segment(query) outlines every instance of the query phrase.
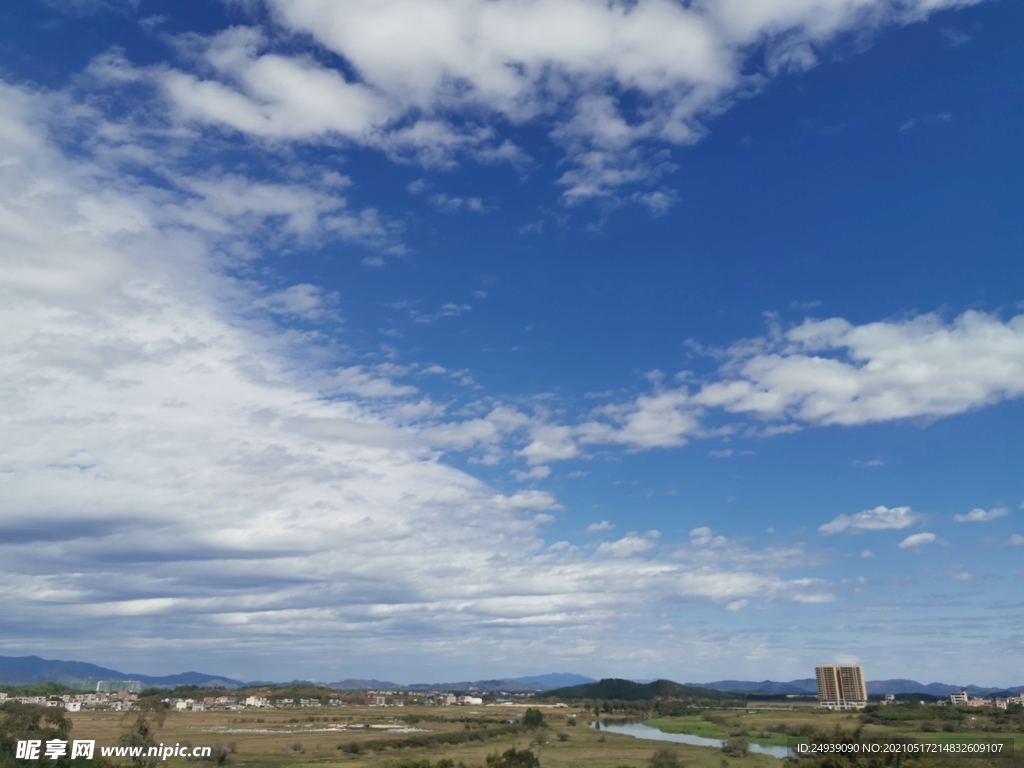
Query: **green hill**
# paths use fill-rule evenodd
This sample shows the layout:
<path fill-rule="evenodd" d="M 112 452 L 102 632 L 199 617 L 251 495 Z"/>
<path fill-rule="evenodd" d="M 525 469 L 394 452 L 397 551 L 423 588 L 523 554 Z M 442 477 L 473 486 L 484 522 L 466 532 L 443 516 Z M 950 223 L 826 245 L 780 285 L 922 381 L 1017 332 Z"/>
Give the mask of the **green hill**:
<path fill-rule="evenodd" d="M 608 678 L 597 682 L 555 689 L 543 693 L 544 698 L 554 698 L 574 700 L 583 699 L 594 699 L 624 701 L 638 701 L 664 699 L 721 701 L 727 699 L 736 699 L 736 695 L 693 686 L 687 686 L 664 679 L 644 684 L 622 679 Z"/>

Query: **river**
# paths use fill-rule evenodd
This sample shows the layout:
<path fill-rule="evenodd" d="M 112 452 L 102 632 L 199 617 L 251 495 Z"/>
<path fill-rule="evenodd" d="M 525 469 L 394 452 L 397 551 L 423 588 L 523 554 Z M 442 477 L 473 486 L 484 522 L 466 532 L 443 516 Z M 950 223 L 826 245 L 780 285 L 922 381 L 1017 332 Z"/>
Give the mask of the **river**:
<path fill-rule="evenodd" d="M 639 723 L 615 724 L 607 724 L 601 723 L 600 730 L 607 732 L 632 736 L 639 739 L 648 740 L 663 741 L 715 748 L 721 748 L 724 743 L 720 740 L 685 734 L 667 733 L 655 728 Z M 779 759 L 794 756 L 792 750 L 784 746 L 764 746 L 749 742 L 748 750 L 752 752 L 766 754 Z M 595 727 L 597 723 L 591 723 L 591 727 Z"/>

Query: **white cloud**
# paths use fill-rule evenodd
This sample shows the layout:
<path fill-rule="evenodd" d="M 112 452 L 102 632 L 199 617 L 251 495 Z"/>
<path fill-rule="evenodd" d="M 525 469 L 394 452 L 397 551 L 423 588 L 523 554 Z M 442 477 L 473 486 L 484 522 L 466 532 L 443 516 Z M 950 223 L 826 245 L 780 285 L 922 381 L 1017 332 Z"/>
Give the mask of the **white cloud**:
<path fill-rule="evenodd" d="M 797 431 L 807 426 L 841 425 L 850 426 L 912 418 L 942 418 L 1024 395 L 1024 314 L 1004 322 L 994 315 L 969 310 L 947 324 L 934 314 L 855 326 L 838 317 L 823 321 L 809 320 L 785 332 L 773 327 L 771 335 L 741 342 L 718 354 L 725 359 L 715 380 L 694 386 L 667 387 L 655 380 L 653 393 L 640 395 L 631 402 L 605 405 L 594 410 L 592 419 L 575 428 L 574 437 L 580 444 L 621 443 L 638 450 L 685 445 L 691 439 L 731 433 L 736 427 L 707 428 L 703 423 L 714 410 L 774 422 L 761 429 L 748 428 L 750 435 L 765 437 Z M 864 462 L 867 467 L 881 466 L 881 459 Z"/>
<path fill-rule="evenodd" d="M 733 456 L 733 451 L 730 449 L 723 449 L 721 450 L 713 450 L 709 452 L 709 456 L 715 457 L 724 458 Z"/>
<path fill-rule="evenodd" d="M 916 548 L 924 545 L 936 543 L 937 539 L 936 534 L 929 532 L 909 535 L 898 545 L 900 549 L 905 549 Z"/>
<path fill-rule="evenodd" d="M 528 471 L 514 470 L 510 473 L 519 481 L 529 480 L 537 480 L 547 478 L 551 473 L 551 469 L 544 465 L 537 465 L 530 468 Z"/>
<path fill-rule="evenodd" d="M 587 531 L 591 533 L 609 531 L 615 529 L 617 526 L 606 520 L 599 521 L 601 522 L 591 524 L 587 527 Z"/>
<path fill-rule="evenodd" d="M 504 442 L 518 438 L 535 473 L 547 466 L 539 457 L 576 455 L 579 432 L 505 406 L 484 406 L 463 421 L 442 421 L 447 410 L 402 381 L 422 369 L 322 348 L 317 337 L 273 324 L 279 312 L 311 312 L 327 299 L 308 287 L 279 294 L 258 283 L 266 241 L 346 236 L 324 222 L 346 206 L 324 202 L 324 179 L 276 185 L 285 194 L 276 206 L 264 182 L 233 175 L 222 188 L 178 170 L 170 188 L 117 173 L 103 156 L 69 159 L 47 141 L 52 98 L 0 84 L 0 414 L 0 473 L 4 502 L 0 515 L 0 600 L 7 643 L 73 636 L 79 653 L 116 646 L 120 652 L 186 660 L 208 645 L 213 626 L 223 659 L 236 659 L 280 642 L 298 662 L 322 658 L 344 634 L 347 653 L 371 657 L 429 647 L 432 658 L 494 658 L 495 649 L 564 652 L 566 635 L 593 637 L 625 615 L 659 616 L 691 601 L 804 600 L 827 589 L 777 575 L 804 553 L 750 550 L 707 532 L 669 553 L 653 531 L 603 543 L 590 555 L 568 546 L 547 549 L 539 529 L 561 505 L 553 492 L 526 489 L 506 494 L 441 461 L 441 450 L 478 450 L 488 459 L 512 454 Z M 249 267 L 245 281 L 232 276 L 239 265 Z M 615 422 L 628 428 L 631 410 Z M 268 312 L 251 312 L 261 300 Z"/>
<path fill-rule="evenodd" d="M 922 516 L 908 507 L 887 508 L 881 505 L 873 509 L 850 515 L 841 514 L 828 523 L 821 525 L 818 529 L 821 534 L 826 536 L 844 532 L 853 533 L 862 533 L 866 531 L 887 530 L 897 530 L 906 528 L 921 520 Z"/>
<path fill-rule="evenodd" d="M 1024 546 L 1024 535 L 1018 534 L 1013 534 L 1010 538 L 1009 543 L 1014 546 Z"/>
<path fill-rule="evenodd" d="M 521 490 L 509 497 L 498 495 L 492 498 L 494 503 L 499 509 L 557 510 L 564 509 L 561 505 L 557 503 L 553 494 L 544 491 L 530 490 Z"/>
<path fill-rule="evenodd" d="M 832 602 L 836 599 L 835 595 L 828 593 L 812 593 L 810 594 L 800 594 L 794 595 L 793 599 L 795 602 L 807 604 L 819 604 Z"/>
<path fill-rule="evenodd" d="M 860 555 L 862 559 L 870 559 L 874 557 L 874 553 L 870 550 L 863 550 Z"/>
<path fill-rule="evenodd" d="M 611 542 L 602 542 L 597 549 L 598 555 L 607 555 L 618 558 L 634 556 L 646 552 L 655 546 L 656 541 L 660 534 L 657 530 L 641 534 L 631 532 L 621 539 Z"/>
<path fill-rule="evenodd" d="M 965 514 L 958 514 L 953 517 L 956 522 L 989 522 L 1008 515 L 1008 509 L 1002 507 L 998 507 L 987 511 L 978 507 Z"/>
<path fill-rule="evenodd" d="M 485 212 L 484 204 L 481 198 L 477 197 L 454 197 L 443 193 L 439 193 L 431 197 L 432 203 L 441 211 L 447 213 L 453 213 L 463 210 L 480 213 Z"/>
<path fill-rule="evenodd" d="M 533 424 L 530 428 L 531 442 L 518 451 L 514 455 L 526 458 L 529 464 L 534 465 L 551 461 L 571 459 L 579 455 L 579 449 L 574 438 L 574 430 L 568 427 L 548 424 L 541 422 Z"/>
<path fill-rule="evenodd" d="M 337 292 L 324 295 L 319 287 L 308 284 L 297 284 L 286 289 L 272 293 L 255 301 L 254 306 L 266 309 L 277 314 L 290 314 L 313 320 L 322 319 L 330 310 L 325 309 L 325 304 L 336 304 L 338 300 Z"/>
<path fill-rule="evenodd" d="M 948 324 L 932 313 L 905 320 L 879 322 L 856 326 L 842 319 L 808 320 L 784 333 L 779 340 L 760 339 L 732 348 L 722 381 L 706 385 L 692 397 L 692 404 L 768 419 L 788 419 L 814 425 L 855 425 L 919 417 L 943 417 L 1024 395 L 1024 314 L 1005 322 L 984 312 L 967 311 Z"/>
<path fill-rule="evenodd" d="M 554 124 L 551 136 L 573 162 L 560 179 L 568 202 L 612 194 L 621 184 L 654 183 L 670 164 L 656 151 L 640 150 L 645 144 L 680 145 L 696 142 L 705 132 L 702 121 L 728 107 L 737 94 L 755 92 L 781 71 L 802 71 L 816 64 L 821 48 L 838 35 L 920 20 L 937 10 L 966 5 L 972 0 L 804 0 L 800 2 L 732 0 L 686 4 L 665 0 L 595 2 L 590 0 L 467 0 L 458 3 L 439 0 L 268 0 L 278 27 L 268 31 L 238 26 L 208 38 L 189 37 L 178 44 L 197 59 L 196 74 L 167 68 L 156 69 L 154 76 L 182 118 L 216 124 L 261 138 L 330 141 L 334 136 L 427 164 L 446 165 L 459 155 L 524 164 L 523 152 L 498 134 L 495 125 Z M 288 36 L 309 38 L 346 61 L 353 75 L 329 68 L 309 54 L 294 54 Z M 657 191 L 640 202 L 663 208 L 671 197 Z M 626 110 L 619 95 L 628 93 L 638 107 Z"/>
<path fill-rule="evenodd" d="M 410 309 L 409 313 L 414 322 L 418 324 L 428 324 L 443 318 L 457 317 L 472 309 L 472 305 L 450 302 L 441 306 L 438 311 L 429 313 L 422 313 L 414 309 Z"/>
<path fill-rule="evenodd" d="M 547 467 L 542 464 L 535 467 L 531 467 L 524 472 L 519 469 L 513 469 L 511 474 L 518 480 L 542 480 L 551 474 L 551 467 Z"/>
<path fill-rule="evenodd" d="M 748 605 L 749 601 L 745 599 L 740 600 L 732 601 L 726 604 L 726 609 L 730 611 L 737 612 Z"/>
<path fill-rule="evenodd" d="M 704 546 L 712 541 L 712 528 L 704 526 L 692 529 L 689 534 L 693 543 L 699 546 Z"/>

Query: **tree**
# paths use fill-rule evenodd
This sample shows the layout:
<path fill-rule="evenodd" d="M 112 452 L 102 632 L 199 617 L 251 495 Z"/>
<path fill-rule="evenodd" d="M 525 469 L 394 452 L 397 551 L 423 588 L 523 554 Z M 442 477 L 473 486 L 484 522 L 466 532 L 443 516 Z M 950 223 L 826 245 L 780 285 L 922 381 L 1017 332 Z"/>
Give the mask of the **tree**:
<path fill-rule="evenodd" d="M 71 736 L 72 724 L 63 707 L 46 707 L 10 701 L 0 706 L 0 768 L 14 767 L 25 768 L 32 766 L 55 768 L 68 768 L 79 765 L 101 768 L 109 762 L 97 755 L 95 759 L 87 761 L 82 757 L 71 760 L 72 742 Z M 38 760 L 17 759 L 17 742 L 30 740 L 40 742 Z M 50 760 L 45 753 L 46 743 L 57 739 L 66 743 L 65 754 Z"/>
<path fill-rule="evenodd" d="M 654 752 L 649 762 L 650 768 L 683 768 L 683 764 L 676 750 L 669 748 L 661 748 Z"/>
<path fill-rule="evenodd" d="M 543 725 L 544 719 L 543 714 L 539 709 L 533 708 L 528 708 L 525 712 L 523 718 L 523 725 L 527 727 L 535 728 Z"/>
<path fill-rule="evenodd" d="M 132 768 L 155 768 L 160 759 L 148 756 L 148 749 L 158 745 L 154 734 L 163 724 L 166 712 L 162 702 L 157 696 L 139 700 L 137 710 L 130 715 L 128 728 L 119 740 L 120 745 L 130 747 L 143 747 L 141 754 L 130 758 Z"/>

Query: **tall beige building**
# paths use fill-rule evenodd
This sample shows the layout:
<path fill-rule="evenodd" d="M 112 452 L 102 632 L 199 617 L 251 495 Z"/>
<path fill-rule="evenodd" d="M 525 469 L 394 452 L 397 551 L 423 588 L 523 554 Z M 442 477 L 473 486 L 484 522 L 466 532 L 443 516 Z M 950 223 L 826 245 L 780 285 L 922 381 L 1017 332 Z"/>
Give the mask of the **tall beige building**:
<path fill-rule="evenodd" d="M 864 707 L 867 703 L 867 693 L 862 666 L 837 666 L 827 665 L 815 667 L 819 703 L 821 707 L 832 709 L 851 709 Z"/>

